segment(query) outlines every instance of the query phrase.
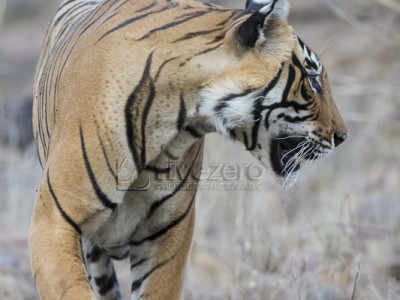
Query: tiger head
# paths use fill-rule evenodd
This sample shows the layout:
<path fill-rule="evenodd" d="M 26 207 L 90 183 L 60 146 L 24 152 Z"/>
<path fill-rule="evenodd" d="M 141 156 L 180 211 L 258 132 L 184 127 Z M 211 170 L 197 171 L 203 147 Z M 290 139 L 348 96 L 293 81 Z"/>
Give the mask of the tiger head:
<path fill-rule="evenodd" d="M 209 123 L 219 132 L 243 143 L 248 150 L 271 172 L 278 183 L 288 185 L 294 182 L 302 161 L 322 158 L 331 153 L 335 147 L 345 141 L 347 135 L 345 126 L 332 97 L 327 73 L 318 56 L 306 46 L 287 23 L 289 7 L 287 0 L 248 0 L 246 6 L 253 12 L 233 26 L 226 43 L 230 45 L 237 64 L 211 81 L 201 92 L 199 110 L 200 114 L 207 115 Z"/>

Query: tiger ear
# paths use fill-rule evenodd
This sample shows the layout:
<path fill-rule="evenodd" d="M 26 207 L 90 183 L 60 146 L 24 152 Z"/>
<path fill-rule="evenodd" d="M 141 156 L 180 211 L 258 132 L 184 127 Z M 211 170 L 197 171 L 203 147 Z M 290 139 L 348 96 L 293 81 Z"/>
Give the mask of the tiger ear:
<path fill-rule="evenodd" d="M 288 0 L 246 0 L 246 10 L 255 11 L 251 16 L 240 25 L 237 32 L 239 40 L 243 46 L 250 48 L 254 47 L 256 43 L 259 38 L 261 33 L 268 25 L 269 20 L 275 18 L 283 20 L 287 20 L 289 12 L 289 4 Z"/>

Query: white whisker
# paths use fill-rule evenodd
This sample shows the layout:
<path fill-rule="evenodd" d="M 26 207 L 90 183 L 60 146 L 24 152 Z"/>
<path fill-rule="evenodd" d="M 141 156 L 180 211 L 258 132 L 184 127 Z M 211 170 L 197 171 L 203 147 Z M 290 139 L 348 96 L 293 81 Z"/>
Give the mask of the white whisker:
<path fill-rule="evenodd" d="M 278 137 L 272 139 L 276 140 L 283 140 L 291 138 L 305 138 L 308 136 L 306 135 L 293 135 L 285 137 Z"/>
<path fill-rule="evenodd" d="M 327 41 L 320 49 L 318 52 L 318 56 L 321 57 L 324 51 L 329 44 L 333 39 L 335 36 L 335 34 L 332 34 L 332 35 Z"/>
<path fill-rule="evenodd" d="M 306 150 L 307 146 L 307 143 L 303 143 L 301 146 L 301 148 L 293 157 L 289 159 L 286 165 L 286 166 L 290 166 L 293 163 L 297 164 L 296 163 L 298 160 L 299 158 L 301 161 L 302 155 L 302 153 Z"/>
<path fill-rule="evenodd" d="M 283 156 L 282 155 L 281 162 L 283 165 L 283 159 L 292 152 L 295 151 L 300 148 L 304 146 L 305 141 L 300 143 L 295 147 L 295 148 L 289 151 Z"/>
<path fill-rule="evenodd" d="M 296 155 L 291 158 L 285 166 L 283 173 L 287 173 L 286 177 L 283 184 L 285 187 L 287 184 L 287 182 L 293 173 L 294 171 L 301 162 L 304 156 L 306 156 L 302 153 L 306 153 L 308 152 L 307 145 L 309 144 L 305 143 L 304 143 L 301 149 L 296 154 Z"/>
<path fill-rule="evenodd" d="M 286 171 L 287 175 L 283 184 L 285 187 L 287 184 L 287 182 L 294 171 L 297 167 L 303 160 L 306 157 L 312 153 L 317 147 L 318 146 L 312 145 L 310 146 L 309 142 L 308 144 L 305 144 L 302 148 L 295 156 L 290 159 L 285 167 L 284 172 Z"/>

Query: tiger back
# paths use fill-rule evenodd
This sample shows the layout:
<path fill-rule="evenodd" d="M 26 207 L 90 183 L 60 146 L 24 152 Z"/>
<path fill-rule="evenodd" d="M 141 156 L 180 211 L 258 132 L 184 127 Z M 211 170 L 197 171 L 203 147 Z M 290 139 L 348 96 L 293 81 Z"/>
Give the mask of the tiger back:
<path fill-rule="evenodd" d="M 67 0 L 61 6 L 49 28 L 38 65 L 34 87 L 33 127 L 43 174 L 33 214 L 29 239 L 32 267 L 39 294 L 45 299 L 94 299 L 95 295 L 90 286 L 91 277 L 101 299 L 115 299 L 121 297 L 112 259 L 130 259 L 132 299 L 180 299 L 184 268 L 193 233 L 196 186 L 202 161 L 204 137 L 207 133 L 215 132 L 239 142 L 259 160 L 277 183 L 288 185 L 296 180 L 302 161 L 324 157 L 346 139 L 346 130 L 331 95 L 327 73 L 320 60 L 296 35 L 287 22 L 289 7 L 287 0 L 246 1 L 247 10 L 237 10 L 191 1 L 107 0 L 103 1 Z"/>

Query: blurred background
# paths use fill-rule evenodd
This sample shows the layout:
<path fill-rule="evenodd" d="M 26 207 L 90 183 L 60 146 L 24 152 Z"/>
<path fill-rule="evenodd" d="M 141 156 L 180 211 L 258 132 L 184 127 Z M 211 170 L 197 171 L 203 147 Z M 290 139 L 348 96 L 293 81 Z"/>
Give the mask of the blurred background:
<path fill-rule="evenodd" d="M 400 299 L 400 169 L 400 0 L 297 0 L 292 2 L 290 21 L 299 36 L 320 55 L 329 72 L 334 96 L 349 130 L 349 139 L 324 161 L 303 169 L 301 178 L 295 188 L 284 190 L 264 183 L 251 190 L 240 188 L 234 191 L 204 188 L 199 192 L 197 200 L 197 223 L 186 275 L 184 299 L 391 299 Z M 31 276 L 26 242 L 32 208 L 41 172 L 32 140 L 31 125 L 31 92 L 35 66 L 46 29 L 59 3 L 53 0 L 0 0 L 0 299 L 38 299 Z M 211 135 L 207 138 L 206 163 L 254 163 L 253 158 L 241 146 Z M 243 7 L 245 1 L 221 1 L 215 3 L 237 8 Z M 126 269 L 122 280 L 125 296 L 129 291 Z M 118 264 L 119 269 L 126 267 L 123 262 Z"/>

